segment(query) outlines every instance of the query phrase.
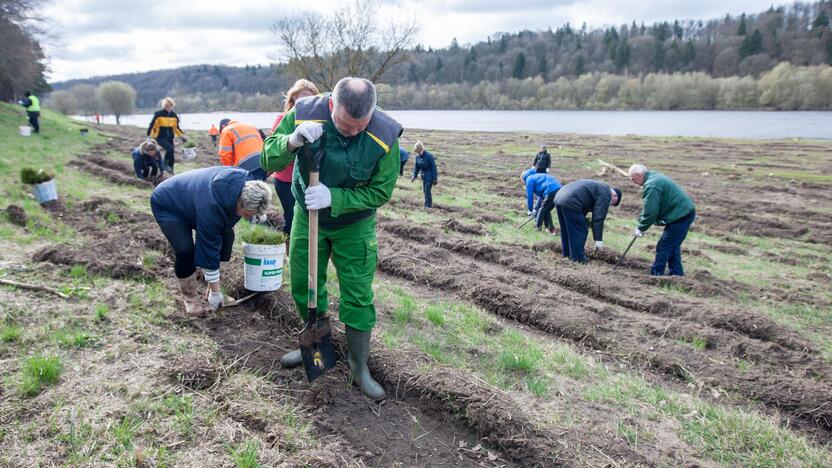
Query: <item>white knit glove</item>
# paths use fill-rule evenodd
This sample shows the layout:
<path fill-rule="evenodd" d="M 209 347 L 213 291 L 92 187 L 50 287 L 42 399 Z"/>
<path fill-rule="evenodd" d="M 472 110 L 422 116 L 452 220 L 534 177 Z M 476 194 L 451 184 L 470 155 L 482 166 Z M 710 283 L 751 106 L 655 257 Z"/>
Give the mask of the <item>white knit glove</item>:
<path fill-rule="evenodd" d="M 211 291 L 208 296 L 208 301 L 212 311 L 216 311 L 220 307 L 223 305 L 224 296 L 222 292 L 215 292 Z"/>
<path fill-rule="evenodd" d="M 595 241 L 595 250 L 597 250 L 599 251 L 603 249 L 603 241 Z"/>
<path fill-rule="evenodd" d="M 304 137 L 307 142 L 312 143 L 321 137 L 323 133 L 323 127 L 321 123 L 315 122 L 304 122 L 299 125 L 289 137 L 288 142 L 290 145 L 296 148 L 300 147 L 304 145 Z"/>
<path fill-rule="evenodd" d="M 331 206 L 332 202 L 330 189 L 323 184 L 319 184 L 307 188 L 305 192 L 305 202 L 308 210 L 320 210 Z"/>

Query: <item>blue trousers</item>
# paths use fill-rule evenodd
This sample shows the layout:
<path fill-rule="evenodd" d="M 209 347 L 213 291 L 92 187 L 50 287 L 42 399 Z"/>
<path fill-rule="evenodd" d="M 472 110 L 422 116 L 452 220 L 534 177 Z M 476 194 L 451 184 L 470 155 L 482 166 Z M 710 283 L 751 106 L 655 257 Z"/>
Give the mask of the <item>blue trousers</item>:
<path fill-rule="evenodd" d="M 556 209 L 560 227 L 560 233 L 562 245 L 562 255 L 569 258 L 575 262 L 586 263 L 587 261 L 584 251 L 585 247 L 585 243 L 588 235 L 588 227 L 585 216 L 582 212 L 564 209 L 558 206 Z"/>
<path fill-rule="evenodd" d="M 425 199 L 424 204 L 425 207 L 432 207 L 432 194 L 431 192 L 433 184 L 433 180 L 423 179 L 423 183 L 424 199 Z"/>
<path fill-rule="evenodd" d="M 285 234 L 290 235 L 293 219 L 295 200 L 291 190 L 292 184 L 291 182 L 285 182 L 275 179 L 274 182 L 275 188 L 280 201 L 283 212 L 284 225 L 282 230 Z"/>
<path fill-rule="evenodd" d="M 667 267 L 669 276 L 683 276 L 684 272 L 681 255 L 681 246 L 687 235 L 688 231 L 696 216 L 695 210 L 689 214 L 682 218 L 665 226 L 664 231 L 656 247 L 656 254 L 654 262 L 651 268 L 650 274 L 656 276 L 664 276 Z"/>

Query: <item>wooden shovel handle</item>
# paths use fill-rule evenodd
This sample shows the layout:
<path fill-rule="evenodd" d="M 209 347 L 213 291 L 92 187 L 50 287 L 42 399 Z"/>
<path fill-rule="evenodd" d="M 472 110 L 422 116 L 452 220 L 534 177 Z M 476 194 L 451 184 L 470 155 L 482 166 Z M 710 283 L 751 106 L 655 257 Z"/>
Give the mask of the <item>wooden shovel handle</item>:
<path fill-rule="evenodd" d="M 317 281 L 318 251 L 318 210 L 309 210 L 308 215 L 308 308 L 312 309 L 317 308 Z M 319 171 L 309 172 L 309 187 L 314 186 L 319 184 Z"/>

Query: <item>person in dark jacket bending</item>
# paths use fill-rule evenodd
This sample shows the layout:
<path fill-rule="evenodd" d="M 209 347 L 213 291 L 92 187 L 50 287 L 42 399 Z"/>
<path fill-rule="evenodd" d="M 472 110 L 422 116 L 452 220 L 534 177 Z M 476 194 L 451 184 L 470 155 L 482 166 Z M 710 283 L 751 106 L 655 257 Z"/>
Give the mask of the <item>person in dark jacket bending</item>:
<path fill-rule="evenodd" d="M 546 145 L 541 145 L 540 149 L 535 158 L 533 165 L 537 173 L 543 173 L 548 172 L 551 165 L 551 157 L 547 150 Z"/>
<path fill-rule="evenodd" d="M 259 180 L 251 180 L 248 171 L 234 167 L 218 166 L 191 170 L 165 180 L 155 188 L 150 198 L 152 212 L 162 232 L 170 243 L 175 255 L 174 270 L 179 283 L 186 314 L 190 316 L 202 316 L 206 311 L 198 291 L 196 267 L 202 268 L 205 280 L 209 285 L 208 304 L 213 311 L 232 299 L 224 296 L 220 291 L 220 262 L 230 260 L 234 237 L 233 226 L 243 217 L 248 218 L 265 213 L 271 202 L 273 193 L 269 185 Z"/>
<path fill-rule="evenodd" d="M 411 181 L 414 181 L 421 171 L 423 184 L 424 198 L 424 206 L 428 208 L 432 207 L 432 187 L 436 185 L 438 181 L 438 173 L 436 164 L 433 155 L 425 150 L 421 141 L 417 141 L 414 147 L 414 152 L 417 156 L 415 162 L 413 175 Z"/>
<path fill-rule="evenodd" d="M 400 147 L 400 169 L 399 174 L 400 176 L 404 175 L 404 169 L 407 162 L 410 156 L 410 153 L 405 149 Z"/>
<path fill-rule="evenodd" d="M 162 162 L 160 158 L 158 144 L 152 139 L 148 139 L 132 150 L 133 168 L 138 179 L 146 179 L 149 177 L 155 177 L 162 173 Z"/>
<path fill-rule="evenodd" d="M 180 136 L 183 143 L 187 142 L 179 125 L 179 117 L 173 110 L 175 103 L 173 99 L 169 97 L 165 97 L 161 102 L 163 109 L 155 112 L 147 130 L 147 134 L 150 138 L 154 138 L 161 147 L 165 149 L 164 164 L 165 169 L 173 173 L 175 161 L 174 154 L 175 149 L 174 142 L 174 136 Z"/>
<path fill-rule="evenodd" d="M 601 250 L 603 246 L 603 228 L 610 204 L 617 207 L 620 203 L 622 194 L 618 188 L 611 188 L 607 185 L 595 180 L 581 179 L 570 183 L 561 188 L 554 197 L 554 202 L 557 212 L 561 233 L 562 253 L 564 257 L 568 257 L 573 261 L 583 263 L 587 261 L 584 252 L 588 231 L 586 215 L 591 212 L 592 216 L 591 223 L 596 250 Z"/>

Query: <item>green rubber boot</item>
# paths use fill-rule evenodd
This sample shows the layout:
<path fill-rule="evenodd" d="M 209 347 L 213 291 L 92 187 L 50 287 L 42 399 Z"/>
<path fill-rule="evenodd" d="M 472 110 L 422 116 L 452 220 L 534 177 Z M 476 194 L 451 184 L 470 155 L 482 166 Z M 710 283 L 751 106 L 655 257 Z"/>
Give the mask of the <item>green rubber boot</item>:
<path fill-rule="evenodd" d="M 283 355 L 280 360 L 281 365 L 286 368 L 293 368 L 301 365 L 303 363 L 300 349 L 297 349 Z"/>
<path fill-rule="evenodd" d="M 374 400 L 379 400 L 385 398 L 385 392 L 381 385 L 376 382 L 370 374 L 367 364 L 369 356 L 369 348 L 371 335 L 371 331 L 363 332 L 346 326 L 346 336 L 348 347 L 349 355 L 348 359 L 351 371 L 351 377 L 365 395 Z"/>

